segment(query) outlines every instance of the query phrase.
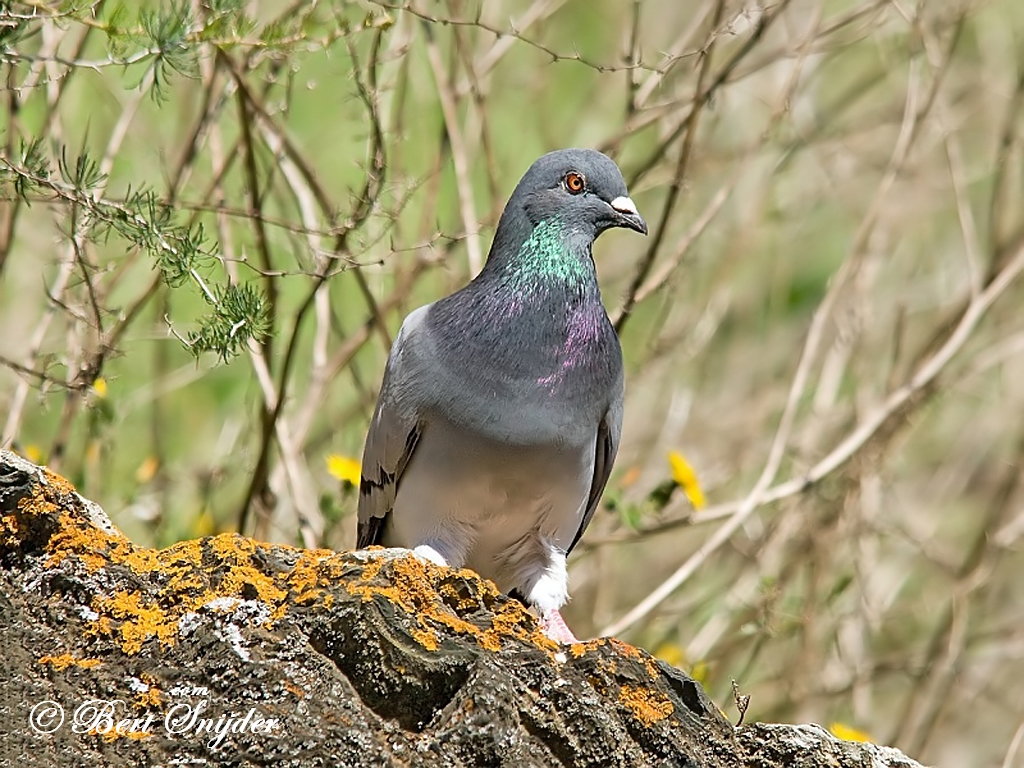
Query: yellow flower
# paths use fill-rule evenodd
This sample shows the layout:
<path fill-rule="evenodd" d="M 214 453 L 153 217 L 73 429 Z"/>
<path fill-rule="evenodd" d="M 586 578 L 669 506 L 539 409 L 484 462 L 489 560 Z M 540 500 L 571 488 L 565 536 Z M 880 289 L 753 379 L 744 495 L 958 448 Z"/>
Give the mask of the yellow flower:
<path fill-rule="evenodd" d="M 330 475 L 342 481 L 358 487 L 361 477 L 361 467 L 360 462 L 352 458 L 343 456 L 336 454 L 332 454 L 327 457 L 327 469 Z"/>
<path fill-rule="evenodd" d="M 838 722 L 833 722 L 829 727 L 830 732 L 838 738 L 846 741 L 861 742 L 873 742 L 872 738 L 866 733 L 853 728 Z"/>
<path fill-rule="evenodd" d="M 92 388 L 96 396 L 102 399 L 106 397 L 108 392 L 108 387 L 104 377 L 97 377 L 93 383 Z"/>
<path fill-rule="evenodd" d="M 672 479 L 684 492 L 694 509 L 702 509 L 706 504 L 706 500 L 694 470 L 679 451 L 670 451 L 668 457 Z"/>
<path fill-rule="evenodd" d="M 154 456 L 150 455 L 144 459 L 137 469 L 135 475 L 136 482 L 140 484 L 144 484 L 151 481 L 159 468 L 159 460 Z"/>

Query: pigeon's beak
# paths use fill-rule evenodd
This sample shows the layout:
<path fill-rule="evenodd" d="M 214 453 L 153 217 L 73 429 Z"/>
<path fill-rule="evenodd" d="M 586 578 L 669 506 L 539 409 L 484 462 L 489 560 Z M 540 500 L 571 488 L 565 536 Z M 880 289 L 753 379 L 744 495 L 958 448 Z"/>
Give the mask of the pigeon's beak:
<path fill-rule="evenodd" d="M 610 205 L 616 214 L 616 225 L 628 228 L 647 236 L 648 230 L 646 222 L 639 213 L 633 201 L 629 197 L 621 196 L 612 200 Z"/>

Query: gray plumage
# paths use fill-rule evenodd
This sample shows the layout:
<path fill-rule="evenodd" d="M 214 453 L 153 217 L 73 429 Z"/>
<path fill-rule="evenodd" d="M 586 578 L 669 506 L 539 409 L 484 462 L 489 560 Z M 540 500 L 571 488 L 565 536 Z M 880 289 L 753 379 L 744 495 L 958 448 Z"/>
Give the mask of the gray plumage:
<path fill-rule="evenodd" d="M 409 314 L 394 342 L 364 450 L 360 491 L 358 547 L 374 544 L 405 547 L 441 564 L 472 568 L 507 592 L 514 590 L 555 626 L 562 621 L 557 611 L 568 598 L 565 559 L 589 523 L 610 474 L 618 446 L 622 420 L 623 376 L 620 345 L 602 304 L 591 252 L 594 239 L 608 228 L 623 226 L 646 234 L 646 225 L 629 198 L 619 169 L 609 158 L 594 150 L 572 149 L 548 153 L 533 164 L 516 187 L 503 213 L 484 270 L 462 290 Z"/>

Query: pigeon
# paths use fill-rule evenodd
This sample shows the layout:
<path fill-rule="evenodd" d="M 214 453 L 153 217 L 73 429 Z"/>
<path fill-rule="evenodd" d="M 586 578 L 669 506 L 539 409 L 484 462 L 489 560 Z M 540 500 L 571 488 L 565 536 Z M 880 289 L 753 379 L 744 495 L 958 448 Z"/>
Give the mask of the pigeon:
<path fill-rule="evenodd" d="M 647 226 L 630 197 L 620 170 L 610 158 L 592 149 L 563 149 L 543 155 L 526 171 L 503 210 L 486 263 L 478 276 L 457 292 L 408 314 L 392 346 L 363 454 L 358 512 L 358 548 L 376 544 L 407 549 L 436 564 L 473 570 L 534 609 L 547 636 L 561 643 L 577 642 L 559 612 L 569 597 L 566 558 L 590 523 L 607 482 L 619 445 L 623 412 L 623 364 L 619 341 L 602 303 L 592 253 L 594 239 L 612 227 L 627 228 L 646 235 Z"/>

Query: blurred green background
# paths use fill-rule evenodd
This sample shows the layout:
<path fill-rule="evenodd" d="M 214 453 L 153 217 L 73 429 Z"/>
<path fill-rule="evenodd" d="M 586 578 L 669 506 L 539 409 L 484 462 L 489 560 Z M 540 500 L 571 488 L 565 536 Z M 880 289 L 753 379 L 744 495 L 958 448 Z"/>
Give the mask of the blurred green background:
<path fill-rule="evenodd" d="M 646 239 L 612 231 L 594 248 L 606 305 L 618 324 L 627 361 L 627 404 L 622 448 L 601 512 L 570 562 L 574 598 L 566 617 L 581 637 L 610 629 L 697 676 L 729 712 L 733 678 L 753 698 L 748 718 L 834 723 L 939 767 L 1024 765 L 1024 491 L 1020 487 L 1024 424 L 1024 215 L 1021 204 L 1024 5 L 1016 1 L 794 0 L 767 4 L 729 0 L 535 0 L 531 2 L 211 2 L 143 4 L 14 2 L 0 10 L 0 58 L 4 71 L 0 176 L 0 443 L 68 476 L 136 541 L 157 545 L 239 527 L 260 539 L 348 548 L 354 540 L 355 495 L 344 478 L 359 455 L 391 338 L 406 312 L 464 285 L 485 255 L 504 201 L 528 165 L 545 150 L 574 145 L 600 148 L 616 158 L 653 233 Z M 676 587 L 648 599 L 674 573 Z"/>

